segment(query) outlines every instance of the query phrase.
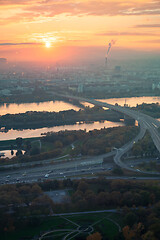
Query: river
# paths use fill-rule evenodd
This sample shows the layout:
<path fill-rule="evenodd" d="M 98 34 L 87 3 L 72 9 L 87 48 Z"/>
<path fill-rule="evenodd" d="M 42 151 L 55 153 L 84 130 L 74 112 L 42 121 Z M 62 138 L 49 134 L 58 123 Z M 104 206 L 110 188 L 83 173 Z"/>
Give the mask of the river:
<path fill-rule="evenodd" d="M 51 112 L 53 111 L 57 112 L 62 111 L 73 109 L 75 110 L 79 110 L 80 108 L 72 104 L 64 102 L 65 101 L 45 101 L 47 102 L 31 103 L 23 103 L 19 104 L 13 103 L 10 104 L 6 103 L 0 105 L 0 115 L 11 114 L 24 113 L 28 111 L 47 111 Z"/>
<path fill-rule="evenodd" d="M 68 103 L 61 101 L 45 101 L 47 102 L 31 103 L 23 103 L 19 104 L 13 103 L 10 104 L 6 103 L 0 105 L 0 115 L 11 114 L 21 113 L 25 113 L 27 111 L 53 111 L 57 112 L 67 110 L 73 109 L 75 110 L 79 110 L 80 108 L 70 103 Z M 122 106 L 126 103 L 127 104 L 131 107 L 133 107 L 137 105 L 137 104 L 148 103 L 160 103 L 160 97 L 133 97 L 129 98 L 118 98 L 102 99 L 98 99 L 98 100 L 103 102 L 107 102 L 114 105 L 116 103 L 117 103 Z M 94 105 L 84 102 L 84 105 L 87 106 L 92 106 Z"/>
<path fill-rule="evenodd" d="M 118 105 L 124 106 L 124 104 L 128 104 L 129 107 L 136 107 L 137 104 L 139 104 L 139 105 L 143 103 L 149 104 L 152 103 L 157 103 L 157 101 L 160 105 L 160 97 L 154 97 L 156 96 L 152 97 L 154 96 L 150 97 L 136 97 L 124 98 L 120 98 L 104 99 L 97 99 L 100 101 L 115 105 L 115 103 L 118 103 Z"/>
<path fill-rule="evenodd" d="M 88 131 L 96 129 L 100 129 L 105 127 L 107 128 L 120 126 L 124 126 L 124 123 L 122 122 L 115 122 L 106 121 L 102 122 L 84 123 L 80 124 L 78 123 L 73 125 L 69 125 L 57 126 L 46 128 L 33 129 L 15 130 L 12 129 L 7 132 L 0 132 L 0 140 L 8 140 L 15 139 L 18 137 L 26 138 L 39 137 L 41 136 L 41 133 L 52 132 L 50 131 L 56 132 L 66 130 L 82 130 L 86 129 L 86 131 Z"/>
<path fill-rule="evenodd" d="M 89 131 L 95 129 L 100 129 L 106 127 L 106 128 L 119 126 L 123 126 L 125 124 L 121 122 L 118 123 L 106 121 L 104 122 L 96 122 L 89 124 L 88 123 L 78 124 L 79 123 L 72 125 L 56 126 L 47 128 L 31 129 L 19 130 L 14 130 L 12 129 L 7 132 L 0 132 L 0 140 L 7 140 L 14 139 L 18 137 L 26 138 L 37 137 L 41 136 L 41 133 L 52 131 L 56 132 L 64 130 L 82 130 L 86 129 L 86 131 Z M 55 111 L 55 112 L 67 110 L 71 109 L 78 110 L 80 108 L 76 106 L 62 101 L 46 101 L 48 102 L 32 103 L 15 104 L 15 103 L 10 104 L 6 104 L 0 105 L 0 115 L 8 114 L 23 113 L 27 111 Z M 127 104 L 131 107 L 138 105 L 136 104 L 149 103 L 160 103 L 160 97 L 133 97 L 129 98 L 120 98 L 102 99 L 98 99 L 103 102 L 107 102 L 114 105 L 116 103 L 117 103 L 122 106 L 126 103 Z M 85 102 L 84 105 L 87 106 L 92 106 L 92 105 Z"/>

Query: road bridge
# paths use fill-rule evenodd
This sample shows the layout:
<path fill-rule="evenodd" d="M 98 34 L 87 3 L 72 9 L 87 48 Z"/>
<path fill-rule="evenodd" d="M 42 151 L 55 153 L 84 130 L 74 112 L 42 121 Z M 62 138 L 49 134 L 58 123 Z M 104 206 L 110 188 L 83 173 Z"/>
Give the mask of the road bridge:
<path fill-rule="evenodd" d="M 126 144 L 118 150 L 114 158 L 115 163 L 119 166 L 123 168 L 125 168 L 129 170 L 136 171 L 136 169 L 133 169 L 127 166 L 121 161 L 121 157 L 128 151 L 130 150 L 135 142 L 138 142 L 138 140 L 142 139 L 145 134 L 146 130 L 148 130 L 157 149 L 160 153 L 160 134 L 158 130 L 158 129 L 160 126 L 160 122 L 157 120 L 145 114 L 138 112 L 140 111 L 133 110 L 127 107 L 122 107 L 118 105 L 114 105 L 106 103 L 92 99 L 83 98 L 75 96 L 65 95 L 59 95 L 65 98 L 73 99 L 77 100 L 81 102 L 86 102 L 99 106 L 104 107 L 117 111 L 126 115 L 138 121 L 140 127 L 140 131 L 136 138 Z"/>

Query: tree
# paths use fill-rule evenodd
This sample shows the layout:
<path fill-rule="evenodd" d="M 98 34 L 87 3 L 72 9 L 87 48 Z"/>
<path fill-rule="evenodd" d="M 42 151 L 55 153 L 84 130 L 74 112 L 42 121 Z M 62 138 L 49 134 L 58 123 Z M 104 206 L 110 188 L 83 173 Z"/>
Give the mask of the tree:
<path fill-rule="evenodd" d="M 17 156 L 18 156 L 22 155 L 22 151 L 21 150 L 17 150 L 16 155 Z"/>
<path fill-rule="evenodd" d="M 79 199 L 76 203 L 76 208 L 79 210 L 77 211 L 87 210 L 88 206 L 87 201 L 83 198 L 81 199 Z"/>
<path fill-rule="evenodd" d="M 157 238 L 155 238 L 154 233 L 151 231 L 147 231 L 143 236 L 142 234 L 142 239 L 145 240 L 157 240 Z"/>
<path fill-rule="evenodd" d="M 95 232 L 97 233 L 94 233 L 88 236 L 86 240 L 102 240 L 102 237 L 100 233 L 99 232 Z"/>
<path fill-rule="evenodd" d="M 87 190 L 84 195 L 84 196 L 87 201 L 89 209 L 90 207 L 92 207 L 90 208 L 95 207 L 96 203 L 96 198 L 95 193 L 91 190 Z"/>
<path fill-rule="evenodd" d="M 139 222 L 140 223 L 136 224 L 131 228 L 127 225 L 128 226 L 125 226 L 122 230 L 125 240 L 137 240 L 141 239 L 142 231 L 144 230 L 144 226 L 143 224 Z"/>
<path fill-rule="evenodd" d="M 97 199 L 97 204 L 100 206 L 108 205 L 110 198 L 108 193 L 104 192 L 100 192 L 98 195 L 96 201 Z"/>
<path fill-rule="evenodd" d="M 131 212 L 129 212 L 125 217 L 124 222 L 125 220 L 126 225 L 129 225 L 130 227 L 134 225 L 137 221 L 137 217 L 136 214 L 135 214 Z"/>
<path fill-rule="evenodd" d="M 72 196 L 72 201 L 75 203 L 83 199 L 83 193 L 81 191 L 77 190 Z"/>
<path fill-rule="evenodd" d="M 26 151 L 30 151 L 31 147 L 31 142 L 32 141 L 28 140 L 26 142 Z"/>
<path fill-rule="evenodd" d="M 132 229 L 131 230 L 129 226 L 126 226 L 122 229 L 125 240 L 130 240 L 135 239 L 135 235 L 136 236 L 134 231 Z"/>
<path fill-rule="evenodd" d="M 69 177 L 68 179 L 64 179 L 63 182 L 63 186 L 66 187 L 72 187 L 73 185 L 73 183 L 71 179 Z"/>
<path fill-rule="evenodd" d="M 150 226 L 149 230 L 153 232 L 155 237 L 158 239 L 159 239 L 160 233 L 160 220 Z"/>
<path fill-rule="evenodd" d="M 21 137 L 17 138 L 16 137 L 16 141 L 17 149 L 21 149 L 23 140 L 22 139 Z"/>
<path fill-rule="evenodd" d="M 89 185 L 83 180 L 81 181 L 80 182 L 78 186 L 78 190 L 82 191 L 84 193 L 89 187 Z"/>
<path fill-rule="evenodd" d="M 43 193 L 42 192 L 42 191 L 39 185 L 38 184 L 34 184 L 31 189 L 31 192 L 33 195 L 35 197 Z"/>
<path fill-rule="evenodd" d="M 143 153 L 143 150 L 141 146 L 140 147 L 140 143 L 135 143 L 132 150 L 134 156 L 138 156 L 141 155 L 142 157 Z"/>

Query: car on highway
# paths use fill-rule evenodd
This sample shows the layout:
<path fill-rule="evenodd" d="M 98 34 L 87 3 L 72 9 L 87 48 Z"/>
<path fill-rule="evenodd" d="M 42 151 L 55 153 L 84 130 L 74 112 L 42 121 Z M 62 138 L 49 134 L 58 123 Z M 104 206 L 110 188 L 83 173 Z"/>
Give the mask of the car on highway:
<path fill-rule="evenodd" d="M 43 177 L 48 178 L 49 176 L 49 174 L 45 174 L 45 176 Z"/>

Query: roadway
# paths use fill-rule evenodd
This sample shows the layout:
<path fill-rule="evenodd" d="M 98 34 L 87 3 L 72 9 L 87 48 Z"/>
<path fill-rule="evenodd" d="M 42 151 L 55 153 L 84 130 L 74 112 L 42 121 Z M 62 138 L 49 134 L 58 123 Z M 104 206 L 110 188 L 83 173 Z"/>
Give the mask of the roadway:
<path fill-rule="evenodd" d="M 157 149 L 160 153 L 160 135 L 158 129 L 160 126 L 160 122 L 157 120 L 147 115 L 131 109 L 127 107 L 123 107 L 106 103 L 98 101 L 93 99 L 89 99 L 73 96 L 66 95 L 62 95 L 60 96 L 68 98 L 70 99 L 74 99 L 83 102 L 88 102 L 94 105 L 95 105 L 108 108 L 119 112 L 129 116 L 138 121 L 140 127 L 140 131 L 136 138 L 132 141 L 128 143 L 119 149 L 116 154 L 114 158 L 114 162 L 119 166 L 128 170 L 135 171 L 137 171 L 136 170 L 129 167 L 124 163 L 121 161 L 121 157 L 134 146 L 132 145 L 137 142 L 144 137 L 146 130 L 148 130 Z"/>
<path fill-rule="evenodd" d="M 64 162 L 46 165 L 34 167 L 35 168 L 25 168 L 9 170 L 5 171 L 1 171 L 0 178 L 0 184 L 5 184 L 24 183 L 28 183 L 47 180 L 48 179 L 63 179 L 67 178 L 76 179 L 84 176 L 85 177 L 90 178 L 97 177 L 99 173 L 103 172 L 107 179 L 136 179 L 134 178 L 141 179 L 160 179 L 160 175 L 155 175 L 155 177 L 151 176 L 152 173 L 146 177 L 147 176 L 135 176 L 137 177 L 130 176 L 132 177 L 126 176 L 110 176 L 110 173 L 115 166 L 114 162 L 102 163 L 102 161 L 94 161 L 94 157 L 92 160 L 87 158 L 87 159 L 76 159 L 71 162 Z M 138 165 L 144 161 L 144 159 L 139 159 L 141 160 L 131 160 L 127 161 L 126 166 L 136 172 L 137 172 L 137 165 Z M 150 159 L 146 159 L 145 162 L 147 162 L 151 161 Z M 100 156 L 99 155 L 99 160 L 101 160 Z M 151 159 L 156 161 L 158 161 L 155 159 Z"/>
<path fill-rule="evenodd" d="M 52 164 L 50 160 L 46 160 L 45 165 L 39 167 L 33 168 L 29 168 L 31 163 L 27 163 L 29 166 L 25 165 L 22 169 L 9 170 L 1 171 L 0 180 L 0 184 L 8 183 L 23 182 L 33 182 L 42 179 L 42 180 L 47 179 L 54 179 L 70 177 L 71 178 L 79 178 L 79 176 L 88 175 L 93 176 L 98 173 L 104 171 L 110 171 L 114 167 L 113 163 L 109 163 L 103 164 L 102 163 L 103 158 L 114 154 L 110 153 L 104 155 L 82 159 L 77 159 L 72 161 L 66 162 L 62 161 Z M 160 126 L 160 122 L 155 119 L 151 117 L 131 109 L 125 107 L 117 106 L 94 100 L 70 96 L 64 96 L 68 98 L 73 98 L 77 100 L 82 101 L 88 102 L 102 107 L 106 107 L 125 114 L 133 118 L 139 122 L 140 130 L 139 134 L 131 141 L 120 148 L 116 150 L 114 158 L 114 163 L 120 167 L 134 172 L 141 171 L 140 170 L 132 167 L 130 162 L 127 164 L 121 161 L 121 157 L 132 148 L 134 143 L 143 138 L 147 129 L 150 133 L 152 138 L 159 152 L 160 152 L 160 136 L 158 130 Z M 151 174 L 158 174 L 155 172 L 149 173 L 141 170 L 142 173 Z M 159 179 L 159 177 L 157 176 L 154 178 Z M 114 179 L 117 177 L 113 177 Z"/>

